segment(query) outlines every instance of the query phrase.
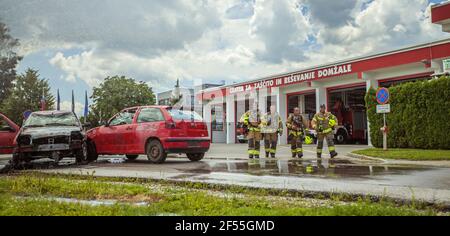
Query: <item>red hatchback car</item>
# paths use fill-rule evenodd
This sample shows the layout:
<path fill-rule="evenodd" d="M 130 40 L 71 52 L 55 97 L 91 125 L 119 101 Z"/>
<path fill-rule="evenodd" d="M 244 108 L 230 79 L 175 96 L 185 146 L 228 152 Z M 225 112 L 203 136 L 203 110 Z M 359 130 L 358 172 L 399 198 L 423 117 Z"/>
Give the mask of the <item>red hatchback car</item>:
<path fill-rule="evenodd" d="M 20 127 L 13 122 L 4 115 L 0 113 L 0 154 L 10 154 L 13 152 L 14 146 L 14 141 L 20 129 Z"/>
<path fill-rule="evenodd" d="M 98 155 L 126 155 L 127 158 L 132 160 L 137 158 L 141 154 L 146 154 L 149 160 L 154 163 L 163 163 L 169 153 L 186 153 L 190 161 L 198 161 L 202 159 L 210 147 L 210 140 L 206 124 L 198 114 L 194 112 L 175 109 L 167 106 L 141 106 L 124 109 L 114 116 L 103 126 L 92 129 L 87 132 L 88 142 L 88 154 L 92 155 L 91 159 L 96 159 Z"/>

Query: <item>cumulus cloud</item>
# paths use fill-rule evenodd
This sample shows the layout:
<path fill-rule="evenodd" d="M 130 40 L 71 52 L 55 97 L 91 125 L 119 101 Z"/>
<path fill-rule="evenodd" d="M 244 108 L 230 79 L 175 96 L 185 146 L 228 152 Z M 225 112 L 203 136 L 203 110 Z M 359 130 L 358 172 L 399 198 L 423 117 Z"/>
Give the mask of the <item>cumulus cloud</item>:
<path fill-rule="evenodd" d="M 334 27 L 327 27 L 319 26 L 316 32 L 317 43 L 321 46 L 318 51 L 311 51 L 306 54 L 310 59 L 319 60 L 324 62 L 387 50 L 391 50 L 396 48 L 439 39 L 447 37 L 439 27 L 430 23 L 430 11 L 428 0 L 398 0 L 394 1 L 386 0 L 375 0 L 373 1 L 361 1 L 355 4 L 357 10 L 351 20 L 347 20 L 345 24 L 337 25 Z"/>
<path fill-rule="evenodd" d="M 49 64 L 63 71 L 62 79 L 70 83 L 83 81 L 90 86 L 97 86 L 106 76 L 123 75 L 147 82 L 156 92 L 171 88 L 177 79 L 181 79 L 183 85 L 198 80 L 213 82 L 224 80 L 230 83 L 281 73 L 328 62 L 448 37 L 439 27 L 430 23 L 429 4 L 427 0 L 346 0 L 336 1 L 314 0 L 198 0 L 133 1 L 133 5 L 126 1 L 112 0 L 107 2 L 98 0 L 38 0 L 30 1 L 0 0 L 0 20 L 5 22 L 11 29 L 12 34 L 20 39 L 25 54 L 38 50 L 59 51 L 49 60 Z M 75 54 L 66 52 L 73 48 L 77 49 Z"/>
<path fill-rule="evenodd" d="M 321 23 L 329 27 L 335 27 L 344 25 L 348 22 L 353 20 L 352 17 L 352 13 L 357 5 L 358 0 L 341 0 L 337 1 L 323 0 L 305 0 L 304 2 L 310 14 L 312 20 L 315 22 Z"/>
<path fill-rule="evenodd" d="M 71 111 L 72 107 L 72 102 L 70 101 L 61 101 L 60 106 L 61 110 L 66 111 Z M 75 102 L 75 112 L 78 116 L 83 115 L 84 109 L 84 104 L 78 103 L 80 102 Z"/>
<path fill-rule="evenodd" d="M 302 14 L 301 7 L 298 0 L 256 0 L 255 5 L 255 13 L 250 20 L 251 33 L 254 37 L 260 40 L 264 43 L 264 50 L 257 52 L 260 59 L 275 63 L 280 63 L 284 59 L 294 61 L 303 59 L 303 50 L 302 45 L 306 44 L 311 30 L 311 26 L 306 17 Z"/>
<path fill-rule="evenodd" d="M 66 0 L 45 0 L 23 1 L 19 3 L 15 0 L 1 0 L 0 17 L 10 27 L 13 34 L 21 39 L 25 48 L 31 51 L 51 46 L 56 47 L 84 44 L 96 45 L 99 49 L 116 50 L 142 55 L 153 56 L 163 51 L 181 49 L 187 43 L 197 40 L 207 30 L 221 26 L 217 11 L 209 1 L 199 0 L 194 1 L 188 0 L 170 0 L 160 1 L 136 0 L 131 3 L 126 1 L 116 0 L 105 1 L 101 0 L 82 0 L 78 1 Z"/>
<path fill-rule="evenodd" d="M 254 0 L 241 0 L 236 4 L 226 10 L 226 17 L 229 19 L 243 19 L 251 17 L 254 13 Z"/>

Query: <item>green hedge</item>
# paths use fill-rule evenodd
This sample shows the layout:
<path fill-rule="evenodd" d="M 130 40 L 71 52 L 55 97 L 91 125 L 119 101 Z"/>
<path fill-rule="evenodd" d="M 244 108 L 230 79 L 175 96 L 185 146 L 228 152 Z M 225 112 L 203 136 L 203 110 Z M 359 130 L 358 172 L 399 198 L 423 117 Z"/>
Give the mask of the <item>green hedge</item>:
<path fill-rule="evenodd" d="M 389 88 L 390 94 L 391 113 L 387 114 L 387 124 L 389 128 L 388 139 L 388 147 L 397 148 L 412 148 L 435 149 L 450 149 L 450 77 L 447 76 L 427 81 L 411 82 L 398 85 Z M 365 98 L 369 121 L 370 121 L 370 132 L 372 144 L 376 147 L 382 147 L 382 134 L 380 130 L 383 123 L 383 114 L 376 114 L 376 89 L 370 88 Z"/>

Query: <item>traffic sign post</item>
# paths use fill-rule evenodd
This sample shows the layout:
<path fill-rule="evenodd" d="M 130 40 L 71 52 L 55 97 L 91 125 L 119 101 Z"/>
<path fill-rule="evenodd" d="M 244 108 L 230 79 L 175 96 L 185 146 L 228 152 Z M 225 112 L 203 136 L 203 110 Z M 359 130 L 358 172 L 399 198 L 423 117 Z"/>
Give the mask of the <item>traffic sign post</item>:
<path fill-rule="evenodd" d="M 377 105 L 377 113 L 382 113 L 383 115 L 383 127 L 380 129 L 383 133 L 383 150 L 387 150 L 387 135 L 388 129 L 386 125 L 386 113 L 390 113 L 390 104 L 388 104 L 390 95 L 388 89 L 386 88 L 379 88 L 376 94 L 376 98 L 379 105 Z"/>

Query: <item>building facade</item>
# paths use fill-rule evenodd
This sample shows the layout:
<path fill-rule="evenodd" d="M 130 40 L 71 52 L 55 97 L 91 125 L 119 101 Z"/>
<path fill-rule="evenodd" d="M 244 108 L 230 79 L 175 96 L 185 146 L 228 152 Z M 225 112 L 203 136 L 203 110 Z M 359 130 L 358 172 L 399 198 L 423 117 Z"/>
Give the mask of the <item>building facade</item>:
<path fill-rule="evenodd" d="M 370 137 L 369 132 L 380 132 L 369 130 L 369 124 L 367 118 L 364 98 L 368 88 L 388 87 L 400 83 L 419 80 L 428 80 L 443 74 L 443 60 L 450 58 L 450 39 L 429 43 L 401 49 L 337 62 L 305 69 L 288 73 L 271 76 L 243 83 L 202 90 L 196 96 L 198 100 L 202 101 L 204 119 L 207 123 L 212 142 L 221 143 L 236 143 L 237 141 L 239 119 L 245 111 L 249 110 L 253 103 L 257 102 L 261 111 L 266 112 L 270 105 L 276 105 L 278 113 L 286 120 L 295 107 L 299 107 L 304 117 L 310 119 L 318 111 L 321 104 L 325 104 L 328 110 L 338 117 L 339 125 L 336 130 L 344 140 L 337 140 L 342 143 L 348 141 L 370 145 Z M 286 130 L 280 140 L 281 145 L 287 143 Z"/>

